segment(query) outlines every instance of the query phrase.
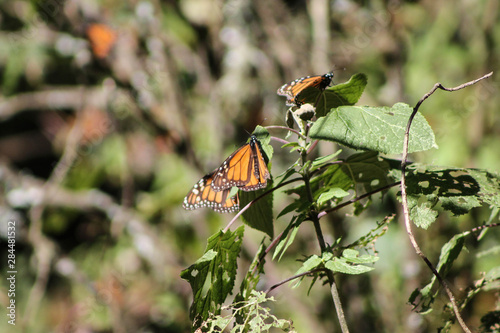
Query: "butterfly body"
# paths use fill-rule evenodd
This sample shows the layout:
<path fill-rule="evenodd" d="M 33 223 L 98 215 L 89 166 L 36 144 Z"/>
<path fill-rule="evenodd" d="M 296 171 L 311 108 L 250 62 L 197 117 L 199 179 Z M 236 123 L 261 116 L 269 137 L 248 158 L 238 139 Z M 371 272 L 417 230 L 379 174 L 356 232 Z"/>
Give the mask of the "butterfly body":
<path fill-rule="evenodd" d="M 304 99 L 300 98 L 302 94 L 306 89 L 313 88 L 317 89 L 320 93 L 324 91 L 331 83 L 333 78 L 333 73 L 330 72 L 323 75 L 318 75 L 302 77 L 288 83 L 284 85 L 277 90 L 278 95 L 287 97 L 287 102 L 285 103 L 289 106 L 294 106 L 300 107 L 304 103 Z"/>

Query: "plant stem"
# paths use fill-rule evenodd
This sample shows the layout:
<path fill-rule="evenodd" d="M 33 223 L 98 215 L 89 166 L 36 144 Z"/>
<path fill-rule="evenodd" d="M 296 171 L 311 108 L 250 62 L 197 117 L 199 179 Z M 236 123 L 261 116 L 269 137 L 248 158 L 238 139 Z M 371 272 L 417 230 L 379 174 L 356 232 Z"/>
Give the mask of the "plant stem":
<path fill-rule="evenodd" d="M 312 194 L 312 190 L 310 184 L 310 177 L 309 168 L 305 168 L 303 172 L 303 177 L 305 184 L 306 192 L 312 208 L 309 215 L 309 218 L 313 223 L 316 232 L 322 255 L 326 250 L 326 244 L 322 232 L 318 215 L 313 205 L 314 202 Z M 336 309 L 337 315 L 341 329 L 343 333 L 349 333 L 349 331 L 343 310 L 342 305 L 335 281 L 333 274 L 330 270 L 327 270 L 326 273 L 330 286 L 331 295 Z M 304 145 L 301 155 L 302 159 L 302 166 L 307 162 L 307 152 Z"/>

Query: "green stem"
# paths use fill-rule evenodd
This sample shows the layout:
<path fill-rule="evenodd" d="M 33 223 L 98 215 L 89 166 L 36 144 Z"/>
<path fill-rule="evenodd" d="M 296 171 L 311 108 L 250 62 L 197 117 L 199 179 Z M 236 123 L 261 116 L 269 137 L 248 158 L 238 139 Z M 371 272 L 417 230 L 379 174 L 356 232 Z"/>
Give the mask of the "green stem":
<path fill-rule="evenodd" d="M 326 273 L 330 286 L 331 295 L 334 303 L 341 328 L 343 333 L 349 333 L 349 331 L 343 310 L 342 305 L 336 284 L 333 274 L 329 269 Z M 309 219 L 313 222 L 322 255 L 326 250 L 326 244 L 323 236 L 317 211 L 315 206 L 313 206 L 309 214 Z M 310 184 L 310 177 L 311 177 L 309 168 L 305 168 L 303 171 L 303 179 L 304 179 L 307 196 L 312 205 L 314 205 L 312 190 Z M 304 145 L 301 154 L 302 166 L 306 165 L 307 159 L 306 140 L 303 140 Z"/>

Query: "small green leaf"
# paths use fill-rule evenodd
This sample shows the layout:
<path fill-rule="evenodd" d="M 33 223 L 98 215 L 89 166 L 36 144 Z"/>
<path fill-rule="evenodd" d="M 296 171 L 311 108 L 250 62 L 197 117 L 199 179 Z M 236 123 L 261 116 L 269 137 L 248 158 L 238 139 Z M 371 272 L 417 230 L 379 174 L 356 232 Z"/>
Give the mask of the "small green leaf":
<path fill-rule="evenodd" d="M 281 146 L 281 148 L 293 147 L 294 148 L 300 148 L 300 145 L 296 142 L 290 142 L 288 143 L 287 143 Z"/>
<path fill-rule="evenodd" d="M 485 274 L 485 278 L 487 281 L 491 281 L 500 280 L 500 267 L 498 266 L 493 268 Z"/>
<path fill-rule="evenodd" d="M 305 217 L 304 215 L 300 215 L 293 218 L 292 221 L 283 232 L 280 240 L 276 247 L 275 251 L 272 258 L 274 260 L 278 255 L 278 261 L 279 261 L 288 248 L 293 242 L 296 236 L 301 223 L 304 221 Z"/>
<path fill-rule="evenodd" d="M 345 249 L 342 255 L 346 260 L 348 262 L 356 264 L 362 264 L 373 263 L 379 260 L 379 256 L 365 255 L 359 256 L 359 252 L 355 250 L 351 249 Z"/>
<path fill-rule="evenodd" d="M 339 149 L 335 153 L 320 157 L 317 158 L 312 162 L 311 167 L 311 171 L 313 171 L 319 168 L 320 168 L 326 164 L 331 160 L 337 156 L 343 151 Z"/>
<path fill-rule="evenodd" d="M 410 195 L 407 196 L 408 201 L 408 205 L 410 213 L 410 217 L 415 225 L 426 230 L 436 219 L 438 215 L 438 212 L 432 208 L 436 205 L 429 201 L 423 202 L 419 202 L 418 197 Z"/>
<path fill-rule="evenodd" d="M 273 154 L 273 147 L 269 144 L 271 139 L 270 136 L 269 132 L 263 127 L 259 125 L 254 129 L 254 130 L 252 134 L 256 136 L 260 143 L 261 147 L 265 154 L 267 159 L 267 161 L 271 161 Z"/>
<path fill-rule="evenodd" d="M 409 117 L 413 110 L 409 105 L 398 103 L 391 107 L 342 106 L 334 110 L 324 117 L 318 119 L 310 129 L 310 137 L 314 139 L 334 141 L 355 149 L 379 151 L 388 154 L 402 154 L 404 134 Z M 432 130 L 423 116 L 418 112 L 412 123 L 410 132 L 409 153 L 413 152 L 437 148 Z"/>
<path fill-rule="evenodd" d="M 465 241 L 464 237 L 470 233 L 466 232 L 461 234 L 456 235 L 442 247 L 439 262 L 435 269 L 440 273 L 442 278 L 445 278 L 453 263 L 461 252 Z M 431 310 L 430 307 L 438 294 L 437 290 L 434 294 L 432 290 L 437 280 L 434 274 L 429 284 L 419 290 L 418 289 L 413 292 L 409 299 L 410 303 L 414 305 L 414 308 L 420 307 L 419 312 L 427 312 Z"/>
<path fill-rule="evenodd" d="M 325 263 L 325 267 L 333 272 L 340 272 L 340 273 L 356 275 L 365 273 L 375 269 L 372 267 L 361 265 L 352 265 L 346 262 L 345 258 L 332 258 L 334 259 Z"/>
<path fill-rule="evenodd" d="M 249 299 L 252 293 L 257 289 L 257 285 L 260 280 L 260 276 L 264 273 L 265 257 L 265 253 L 266 247 L 263 239 L 261 243 L 257 252 L 255 253 L 254 258 L 249 268 L 245 277 L 242 281 L 240 285 L 240 291 L 235 297 L 233 303 L 241 302 Z"/>
<path fill-rule="evenodd" d="M 294 201 L 283 209 L 277 216 L 276 219 L 280 218 L 280 217 L 285 215 L 289 213 L 294 211 L 298 211 L 298 209 L 302 204 L 302 202 L 300 201 Z"/>
<path fill-rule="evenodd" d="M 325 90 L 321 96 L 316 107 L 316 111 L 317 117 L 322 117 L 326 115 L 334 108 L 341 106 L 347 105 L 347 106 L 356 104 L 361 96 L 367 84 L 367 78 L 365 74 L 357 73 L 351 77 L 349 81 L 347 82 L 335 85 Z"/>
<path fill-rule="evenodd" d="M 320 265 L 322 264 L 323 260 L 322 258 L 316 255 L 312 255 L 306 260 L 296 273 L 295 275 L 297 275 L 305 272 L 310 271 L 316 268 Z"/>
<path fill-rule="evenodd" d="M 321 193 L 317 201 L 318 205 L 322 205 L 323 203 L 332 199 L 333 198 L 341 198 L 345 197 L 349 195 L 349 193 L 339 188 L 331 188 L 325 192 Z"/>
<path fill-rule="evenodd" d="M 301 274 L 312 270 L 322 265 L 323 261 L 324 260 L 320 257 L 316 255 L 312 255 L 306 260 L 296 273 L 295 275 Z M 297 288 L 301 283 L 303 279 L 303 277 L 299 279 L 298 279 L 292 287 L 293 288 Z"/>
<path fill-rule="evenodd" d="M 447 275 L 454 261 L 457 259 L 463 248 L 464 243 L 465 239 L 465 236 L 470 233 L 466 232 L 464 233 L 456 235 L 442 247 L 438 265 L 437 264 L 436 269 L 441 275 L 443 277 Z"/>

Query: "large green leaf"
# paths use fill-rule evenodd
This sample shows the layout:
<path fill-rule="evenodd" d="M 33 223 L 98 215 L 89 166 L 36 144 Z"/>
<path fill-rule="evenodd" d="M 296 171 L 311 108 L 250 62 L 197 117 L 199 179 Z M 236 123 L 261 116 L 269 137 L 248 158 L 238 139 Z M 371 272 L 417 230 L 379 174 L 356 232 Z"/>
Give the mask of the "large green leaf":
<path fill-rule="evenodd" d="M 253 203 L 242 215 L 243 222 L 249 226 L 265 233 L 272 239 L 274 234 L 273 221 L 273 191 L 264 197 Z M 248 192 L 242 191 L 239 192 L 240 202 L 240 207 L 242 208 L 255 199 L 267 191 L 267 189 L 272 188 L 272 181 L 268 181 L 268 185 L 266 189 L 262 189 L 257 191 L 252 191 Z"/>
<path fill-rule="evenodd" d="M 239 254 L 244 231 L 244 227 L 242 226 L 233 232 L 229 231 L 225 233 L 220 231 L 209 238 L 205 254 L 192 265 L 181 273 L 181 277 L 189 282 L 193 291 L 194 299 L 190 311 L 190 317 L 194 322 L 195 327 L 199 326 L 202 322 L 208 318 L 210 313 L 215 314 L 220 314 L 220 309 L 227 296 L 231 293 L 234 285 L 237 267 L 237 258 Z"/>
<path fill-rule="evenodd" d="M 438 213 L 436 207 L 439 202 L 442 208 L 450 211 L 455 215 L 461 215 L 469 212 L 472 208 L 480 206 L 484 203 L 488 204 L 492 207 L 500 207 L 500 177 L 485 170 L 473 169 L 448 168 L 415 164 L 408 167 L 409 172 L 407 178 L 408 206 L 410 210 L 410 216 L 416 225 L 425 229 L 434 222 Z"/>
<path fill-rule="evenodd" d="M 404 134 L 412 108 L 405 103 L 398 103 L 391 107 L 342 106 L 334 110 L 324 117 L 318 119 L 310 128 L 310 138 L 337 142 L 355 149 L 372 150 L 388 154 L 402 154 Z M 437 147 L 432 130 L 423 116 L 418 112 L 413 121 L 410 133 L 409 152 L 422 151 Z"/>

